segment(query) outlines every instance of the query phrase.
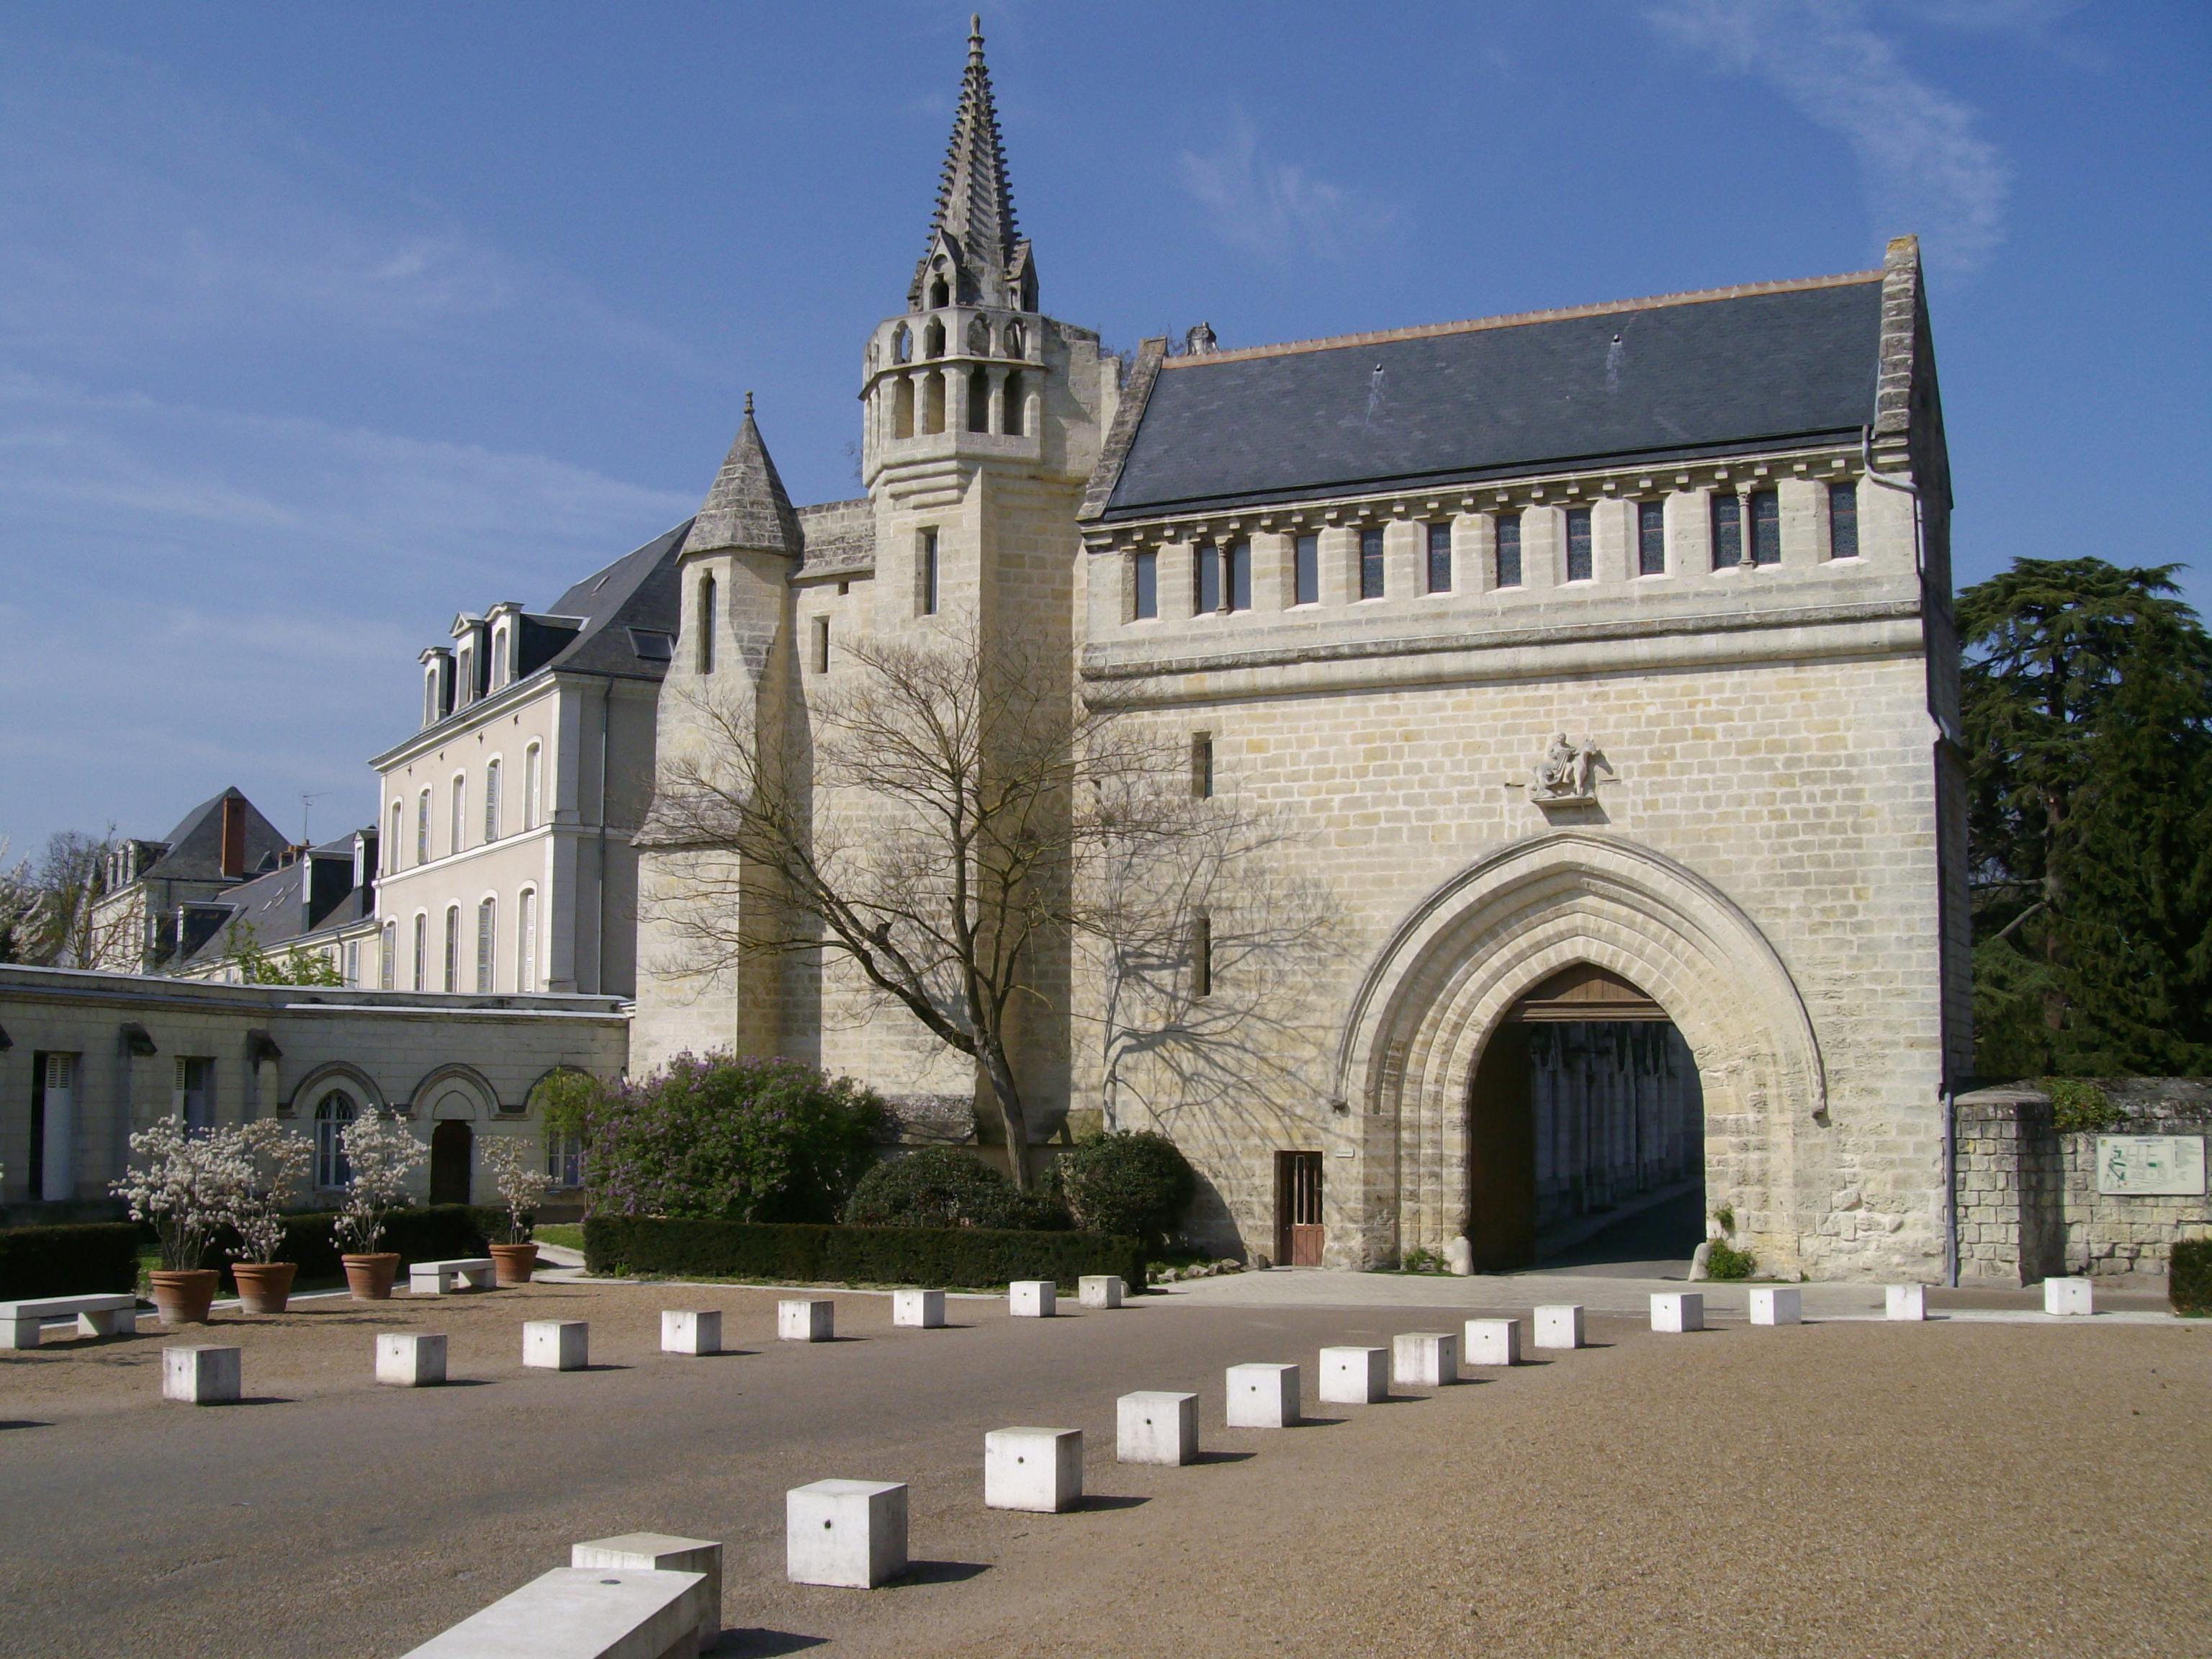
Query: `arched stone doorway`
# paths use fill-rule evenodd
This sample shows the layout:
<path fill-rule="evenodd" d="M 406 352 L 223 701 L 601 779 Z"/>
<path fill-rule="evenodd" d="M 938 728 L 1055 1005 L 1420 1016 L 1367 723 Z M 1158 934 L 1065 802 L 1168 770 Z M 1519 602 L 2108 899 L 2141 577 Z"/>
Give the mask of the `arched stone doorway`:
<path fill-rule="evenodd" d="M 450 1119 L 435 1123 L 431 1139 L 429 1202 L 433 1204 L 466 1204 L 471 1200 L 474 1135 L 469 1121 Z"/>
<path fill-rule="evenodd" d="M 1578 1252 L 1582 1259 L 1686 1260 L 1703 1235 L 1704 1128 L 1702 1099 L 1694 1059 L 1662 1006 L 1622 977 L 1583 962 L 1554 974 L 1517 1000 L 1483 1050 L 1468 1087 L 1468 1206 L 1466 1233 L 1475 1272 L 1510 1271 Z"/>
<path fill-rule="evenodd" d="M 1710 881 L 1658 852 L 1611 832 L 1578 828 L 1544 833 L 1492 851 L 1432 890 L 1395 928 L 1355 992 L 1338 1050 L 1336 1096 L 1360 1127 L 1361 1182 L 1334 1183 L 1329 1198 L 1329 1256 L 1334 1265 L 1375 1265 L 1418 1246 L 1443 1254 L 1470 1220 L 1473 1166 L 1468 1091 L 1479 1062 L 1519 1002 L 1564 970 L 1586 963 L 1631 986 L 1669 1016 L 1693 1062 L 1703 1098 L 1705 1198 L 1735 1209 L 1741 1237 L 1780 1272 L 1796 1268 L 1799 1255 L 1796 1170 L 1800 1139 L 1824 1133 L 1826 1096 L 1822 1059 L 1803 1000 L 1779 954 L 1748 916 Z"/>

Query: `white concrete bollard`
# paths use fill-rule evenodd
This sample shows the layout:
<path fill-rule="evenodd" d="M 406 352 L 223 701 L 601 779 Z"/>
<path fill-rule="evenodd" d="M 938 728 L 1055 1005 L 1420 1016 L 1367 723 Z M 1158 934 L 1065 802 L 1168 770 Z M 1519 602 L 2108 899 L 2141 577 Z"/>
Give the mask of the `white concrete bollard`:
<path fill-rule="evenodd" d="M 722 1352 L 720 1310 L 664 1310 L 661 1316 L 661 1351 L 667 1352 L 695 1356 L 711 1356 Z"/>
<path fill-rule="evenodd" d="M 707 1582 L 702 1599 L 705 1611 L 696 1628 L 701 1650 L 712 1647 L 720 1634 L 722 1546 L 720 1542 L 664 1534 L 638 1533 L 581 1542 L 572 1545 L 570 1567 L 580 1569 L 666 1571 L 702 1574 Z"/>
<path fill-rule="evenodd" d="M 1082 1497 L 1083 1436 L 1081 1431 L 1015 1426 L 987 1433 L 985 1447 L 985 1504 L 989 1508 L 1049 1513 L 1062 1512 L 1079 1506 Z"/>
<path fill-rule="evenodd" d="M 241 1397 L 241 1348 L 231 1346 L 193 1345 L 163 1347 L 161 1396 L 167 1401 L 201 1406 L 238 1402 Z"/>
<path fill-rule="evenodd" d="M 833 1479 L 789 1490 L 787 1494 L 787 1576 L 794 1583 L 868 1589 L 878 1587 L 904 1571 L 908 1564 L 908 1487 L 905 1484 Z"/>
<path fill-rule="evenodd" d="M 1388 1398 L 1389 1351 L 1382 1347 L 1347 1346 L 1324 1347 L 1321 1350 L 1316 1396 L 1325 1404 L 1371 1404 Z"/>
<path fill-rule="evenodd" d="M 1013 1317 L 1046 1318 L 1055 1316 L 1056 1297 L 1056 1283 L 1053 1281 L 1014 1281 L 1009 1285 L 1009 1312 Z"/>
<path fill-rule="evenodd" d="M 378 1333 L 375 1341 L 375 1379 L 378 1383 L 404 1387 L 422 1387 L 443 1384 L 447 1381 L 448 1343 L 445 1334 L 404 1332 Z"/>
<path fill-rule="evenodd" d="M 1886 1287 L 1886 1316 L 1888 1320 L 1899 1322 L 1920 1322 L 1925 1319 L 1925 1287 L 1918 1284 L 1889 1285 Z"/>
<path fill-rule="evenodd" d="M 1117 1462 L 1127 1463 L 1181 1466 L 1194 1462 L 1198 1455 L 1197 1395 L 1163 1391 L 1138 1391 L 1121 1396 L 1117 1402 Z"/>
<path fill-rule="evenodd" d="M 404 1659 L 481 1659 L 492 1655 L 528 1655 L 537 1659 L 616 1659 L 621 1656 L 668 1656 L 695 1651 L 698 1629 L 720 1614 L 710 1604 L 708 1580 L 697 1572 L 568 1567 L 551 1570 L 410 1651 Z"/>
<path fill-rule="evenodd" d="M 778 1306 L 778 1340 L 805 1342 L 826 1342 L 834 1339 L 834 1303 L 828 1299 L 805 1298 L 780 1299 Z"/>
<path fill-rule="evenodd" d="M 1794 1287 L 1769 1287 L 1751 1288 L 1748 1301 L 1749 1322 L 1753 1325 L 1772 1326 L 1796 1325 L 1802 1322 L 1802 1297 L 1800 1291 Z"/>
<path fill-rule="evenodd" d="M 1293 1426 L 1300 1420 L 1301 1393 L 1298 1365 L 1249 1362 L 1227 1368 L 1226 1424 L 1232 1427 L 1272 1428 Z"/>
<path fill-rule="evenodd" d="M 2043 1281 L 2044 1295 L 2044 1310 L 2046 1315 L 2057 1316 L 2088 1316 L 2094 1313 L 2093 1285 L 2087 1277 L 2048 1278 Z"/>
<path fill-rule="evenodd" d="M 588 1323 L 582 1321 L 532 1321 L 524 1323 L 524 1366 L 566 1371 L 586 1369 L 588 1363 Z"/>
<path fill-rule="evenodd" d="M 1106 1310 L 1120 1309 L 1122 1305 L 1126 1289 L 1124 1282 L 1118 1275 L 1085 1275 L 1079 1280 L 1079 1304 L 1086 1309 Z"/>
<path fill-rule="evenodd" d="M 893 1293 L 893 1322 L 895 1326 L 937 1329 L 945 1323 L 945 1303 L 944 1291 L 940 1290 L 899 1290 Z"/>
<path fill-rule="evenodd" d="M 1578 1349 L 1584 1345 L 1584 1310 L 1580 1304 L 1550 1304 L 1535 1307 L 1534 1312 L 1533 1347 L 1543 1349 Z"/>
<path fill-rule="evenodd" d="M 1510 1366 L 1520 1364 L 1522 1322 L 1516 1318 L 1483 1318 L 1467 1321 L 1463 1331 L 1464 1363 L 1470 1366 Z"/>
<path fill-rule="evenodd" d="M 1656 1332 L 1676 1334 L 1702 1331 L 1704 1328 L 1702 1292 L 1676 1292 L 1653 1293 L 1650 1297 L 1650 1328 Z"/>
<path fill-rule="evenodd" d="M 1417 1332 L 1397 1334 L 1393 1338 L 1391 1376 L 1394 1382 L 1412 1386 L 1438 1387 L 1459 1382 L 1459 1336 L 1450 1333 Z"/>

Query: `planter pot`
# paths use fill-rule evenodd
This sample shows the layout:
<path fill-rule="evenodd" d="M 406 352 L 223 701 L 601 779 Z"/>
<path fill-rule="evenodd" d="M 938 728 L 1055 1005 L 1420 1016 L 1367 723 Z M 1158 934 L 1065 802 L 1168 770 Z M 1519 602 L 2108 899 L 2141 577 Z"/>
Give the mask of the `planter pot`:
<path fill-rule="evenodd" d="M 213 1269 L 158 1270 L 150 1273 L 151 1293 L 163 1325 L 205 1323 L 219 1284 L 219 1274 Z"/>
<path fill-rule="evenodd" d="M 533 1273 L 538 1247 L 533 1241 L 519 1243 L 494 1243 L 488 1248 L 495 1264 L 496 1285 L 501 1287 L 513 1287 L 530 1283 Z"/>
<path fill-rule="evenodd" d="M 354 1300 L 379 1301 L 390 1299 L 400 1259 L 398 1253 L 346 1254 L 340 1257 L 349 1290 Z"/>
<path fill-rule="evenodd" d="M 296 1264 L 283 1262 L 260 1264 L 243 1262 L 234 1262 L 231 1273 L 239 1291 L 243 1312 L 263 1316 L 286 1312 L 289 1291 L 297 1270 Z"/>

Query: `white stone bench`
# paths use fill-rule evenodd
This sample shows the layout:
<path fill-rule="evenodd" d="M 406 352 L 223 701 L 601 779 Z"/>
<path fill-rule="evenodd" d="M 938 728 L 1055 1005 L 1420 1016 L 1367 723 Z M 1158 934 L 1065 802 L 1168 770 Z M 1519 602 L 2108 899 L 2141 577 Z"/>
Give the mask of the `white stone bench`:
<path fill-rule="evenodd" d="M 0 1348 L 24 1349 L 40 1346 L 43 1322 L 75 1317 L 80 1335 L 106 1336 L 137 1333 L 137 1298 L 134 1295 L 118 1293 L 39 1298 L 0 1303 Z"/>
<path fill-rule="evenodd" d="M 707 1577 L 703 1616 L 697 1628 L 697 1644 L 702 1651 L 714 1645 L 720 1635 L 722 1544 L 715 1541 L 666 1534 L 638 1533 L 580 1542 L 572 1546 L 570 1567 L 608 1570 L 696 1572 Z"/>
<path fill-rule="evenodd" d="M 458 1285 L 474 1290 L 495 1289 L 495 1272 L 494 1261 L 489 1257 L 457 1259 L 413 1263 L 409 1269 L 409 1288 L 410 1295 L 441 1295 L 453 1292 Z"/>
<path fill-rule="evenodd" d="M 691 1659 L 698 1651 L 699 1630 L 710 1619 L 719 1621 L 719 1607 L 708 1609 L 709 1578 L 702 1572 L 573 1567 L 553 1569 L 410 1652 L 406 1659 Z"/>

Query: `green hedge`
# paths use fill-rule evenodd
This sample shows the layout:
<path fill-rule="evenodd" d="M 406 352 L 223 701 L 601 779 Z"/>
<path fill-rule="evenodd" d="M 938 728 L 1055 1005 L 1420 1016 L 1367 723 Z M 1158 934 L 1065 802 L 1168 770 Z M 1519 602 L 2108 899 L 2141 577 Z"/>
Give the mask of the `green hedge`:
<path fill-rule="evenodd" d="M 1133 1239 L 1084 1232 L 759 1224 L 619 1216 L 592 1216 L 583 1223 L 587 1271 L 808 1284 L 868 1283 L 968 1287 L 997 1286 L 1014 1279 L 1044 1279 L 1070 1285 L 1085 1274 L 1119 1274 L 1134 1292 L 1145 1287 L 1145 1252 Z"/>
<path fill-rule="evenodd" d="M 505 1231 L 506 1211 L 496 1207 L 448 1205 L 398 1210 L 387 1215 L 381 1249 L 401 1255 L 403 1270 L 414 1261 L 486 1255 L 489 1238 Z M 335 1279 L 342 1274 L 341 1250 L 333 1235 L 336 1212 L 302 1212 L 284 1218 L 285 1242 L 277 1259 L 296 1264 L 299 1279 Z M 222 1237 L 213 1260 L 222 1263 L 226 1283 L 229 1283 L 229 1250 L 236 1246 L 234 1237 Z"/>
<path fill-rule="evenodd" d="M 2169 1296 L 2172 1307 L 2177 1313 L 2212 1316 L 2212 1238 L 2176 1242 L 2171 1249 L 2169 1268 Z"/>
<path fill-rule="evenodd" d="M 141 1229 L 132 1222 L 21 1227 L 0 1231 L 0 1301 L 82 1294 L 132 1292 L 137 1288 Z"/>

